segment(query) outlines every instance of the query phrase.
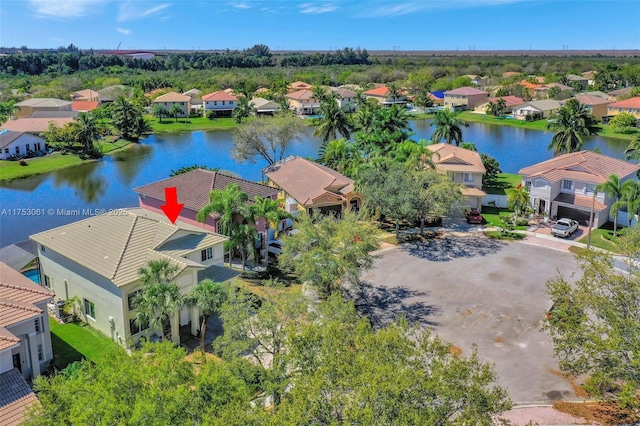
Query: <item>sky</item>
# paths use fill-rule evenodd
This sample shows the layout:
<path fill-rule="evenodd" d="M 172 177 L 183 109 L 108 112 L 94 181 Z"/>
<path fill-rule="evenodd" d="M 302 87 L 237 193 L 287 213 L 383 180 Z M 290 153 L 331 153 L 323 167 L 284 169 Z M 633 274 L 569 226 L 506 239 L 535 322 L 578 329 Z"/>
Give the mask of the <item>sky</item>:
<path fill-rule="evenodd" d="M 108 0 L 3 0 L 0 4 L 0 46 L 9 47 L 53 48 L 73 44 L 81 48 L 138 50 L 171 49 L 241 49 L 264 43 L 273 50 L 332 50 L 345 47 L 360 47 L 373 50 L 485 50 L 640 49 L 640 0 L 423 0 L 413 1 L 395 0 L 237 0 L 178 0 L 174 1 Z"/>

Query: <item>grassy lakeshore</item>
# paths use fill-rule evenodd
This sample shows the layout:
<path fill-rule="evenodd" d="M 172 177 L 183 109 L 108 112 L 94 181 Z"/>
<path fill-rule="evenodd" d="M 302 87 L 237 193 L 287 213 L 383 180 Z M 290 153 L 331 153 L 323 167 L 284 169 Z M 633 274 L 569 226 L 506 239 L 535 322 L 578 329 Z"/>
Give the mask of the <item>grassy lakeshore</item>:
<path fill-rule="evenodd" d="M 193 117 L 186 119 L 180 117 L 177 121 L 173 118 L 164 118 L 160 121 L 159 119 L 152 116 L 146 116 L 152 127 L 154 133 L 177 133 L 193 131 L 204 131 L 229 130 L 236 127 L 237 124 L 234 118 L 216 118 L 212 120 L 204 117 Z"/>
<path fill-rule="evenodd" d="M 37 157 L 26 159 L 27 166 L 21 166 L 19 161 L 0 160 L 0 181 L 10 181 L 16 179 L 24 178 L 54 171 L 61 169 L 95 161 L 95 159 L 85 160 L 80 159 L 77 155 L 69 154 L 53 153 L 53 154 L 41 157 Z M 125 140 L 119 140 L 113 143 L 106 142 L 101 145 L 102 152 L 107 155 L 117 152 L 130 144 L 130 142 Z"/>

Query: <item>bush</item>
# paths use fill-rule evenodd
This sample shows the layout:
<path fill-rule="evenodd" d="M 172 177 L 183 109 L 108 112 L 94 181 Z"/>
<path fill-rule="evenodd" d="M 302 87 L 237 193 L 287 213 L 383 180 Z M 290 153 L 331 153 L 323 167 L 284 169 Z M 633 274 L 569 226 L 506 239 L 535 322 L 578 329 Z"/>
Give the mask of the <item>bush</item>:
<path fill-rule="evenodd" d="M 25 161 L 27 160 L 21 159 L 19 162 L 20 165 L 22 166 L 26 166 L 29 164 Z"/>

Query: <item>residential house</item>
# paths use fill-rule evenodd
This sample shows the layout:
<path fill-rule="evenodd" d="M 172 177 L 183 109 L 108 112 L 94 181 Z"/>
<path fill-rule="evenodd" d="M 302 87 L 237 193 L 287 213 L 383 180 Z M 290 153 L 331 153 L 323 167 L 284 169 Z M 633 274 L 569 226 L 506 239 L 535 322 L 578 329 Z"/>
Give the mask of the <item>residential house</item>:
<path fill-rule="evenodd" d="M 288 93 L 292 93 L 303 90 L 312 90 L 312 85 L 308 83 L 301 81 L 295 81 L 287 86 L 287 89 Z"/>
<path fill-rule="evenodd" d="M 597 96 L 585 94 L 575 96 L 575 98 L 582 104 L 585 105 L 598 121 L 601 121 L 603 117 L 608 115 L 608 105 L 613 101 L 609 100 L 603 99 Z"/>
<path fill-rule="evenodd" d="M 0 159 L 5 160 L 14 157 L 26 156 L 37 153 L 41 153 L 46 151 L 46 143 L 45 139 L 29 133 L 7 130 L 0 130 Z"/>
<path fill-rule="evenodd" d="M 614 98 L 610 96 L 606 93 L 601 91 L 591 91 L 589 92 L 585 92 L 584 94 L 598 97 L 602 99 L 609 100 L 614 100 Z"/>
<path fill-rule="evenodd" d="M 254 108 L 256 115 L 272 115 L 281 109 L 280 105 L 277 102 L 259 97 L 255 97 L 250 100 L 249 104 Z"/>
<path fill-rule="evenodd" d="M 24 424 L 30 409 L 38 403 L 38 399 L 33 391 L 27 382 L 17 369 L 14 368 L 0 374 L 0 423 L 4 426 L 16 426 Z"/>
<path fill-rule="evenodd" d="M 68 123 L 74 122 L 74 119 L 70 117 L 64 118 L 34 118 L 30 117 L 28 118 L 22 118 L 6 121 L 0 128 L 0 130 L 7 130 L 19 132 L 24 132 L 34 134 L 38 134 L 48 130 L 50 123 L 53 123 L 59 127 L 62 127 Z"/>
<path fill-rule="evenodd" d="M 488 98 L 487 100 L 476 104 L 474 108 L 474 112 L 483 113 L 487 114 L 488 112 L 490 102 L 495 103 L 502 98 L 505 102 L 504 113 L 509 113 L 515 108 L 526 103 L 522 98 L 508 95 L 510 96 L 494 97 Z"/>
<path fill-rule="evenodd" d="M 355 111 L 357 108 L 355 101 L 357 94 L 356 92 L 346 87 L 339 87 L 337 88 L 333 87 L 329 87 L 328 90 L 337 94 L 337 100 L 339 107 L 347 111 Z"/>
<path fill-rule="evenodd" d="M 573 153 L 561 155 L 554 158 L 522 169 L 518 172 L 523 178 L 523 185 L 529 190 L 531 206 L 537 213 L 559 218 L 565 217 L 577 220 L 583 225 L 588 224 L 592 206 L 594 210 L 594 226 L 599 227 L 606 223 L 609 219 L 610 206 L 615 202 L 614 198 L 603 192 L 595 191 L 596 186 L 605 182 L 611 174 L 616 174 L 622 182 L 631 179 L 636 179 L 636 173 L 639 167 L 635 164 L 590 151 L 581 151 Z"/>
<path fill-rule="evenodd" d="M 621 97 L 630 95 L 631 91 L 634 87 L 635 86 L 630 86 L 623 88 L 619 89 L 608 92 L 608 94 L 612 99 L 617 100 Z"/>
<path fill-rule="evenodd" d="M 170 224 L 165 215 L 142 209 L 129 209 L 113 214 L 95 216 L 30 236 L 38 245 L 38 254 L 44 283 L 59 299 L 67 300 L 76 296 L 81 302 L 83 319 L 89 324 L 123 347 L 130 348 L 143 336 L 153 339 L 153 333 L 161 333 L 135 321 L 136 313 L 133 301 L 141 288 L 140 270 L 152 260 L 165 260 L 177 268 L 173 279 L 178 285 L 181 293 L 186 293 L 201 280 L 208 278 L 221 282 L 234 275 L 223 266 L 223 244 L 228 238 L 178 220 L 175 224 Z M 180 343 L 179 326 L 190 325 L 191 334 L 196 335 L 200 324 L 200 313 L 197 308 L 183 307 L 171 319 L 171 330 L 173 342 Z"/>
<path fill-rule="evenodd" d="M 521 75 L 523 73 L 519 72 L 511 71 L 507 71 L 502 74 L 502 77 L 507 78 L 507 79 L 510 78 Z"/>
<path fill-rule="evenodd" d="M 427 95 L 432 101 L 435 107 L 436 106 L 443 106 L 444 104 L 444 91 L 432 91 L 427 93 Z"/>
<path fill-rule="evenodd" d="M 98 91 L 98 100 L 102 103 L 107 103 L 116 101 L 119 97 L 123 97 L 128 99 L 133 96 L 133 88 L 127 86 L 121 85 L 113 85 L 104 88 Z"/>
<path fill-rule="evenodd" d="M 203 114 L 205 115 L 210 111 L 214 117 L 231 117 L 233 114 L 233 110 L 237 107 L 238 99 L 234 94 L 223 91 L 216 91 L 203 96 L 202 99 L 204 103 Z"/>
<path fill-rule="evenodd" d="M 587 86 L 589 83 L 589 79 L 585 77 L 582 75 L 568 74 L 566 77 L 569 85 L 575 89 L 578 84 L 579 86 L 579 90 L 582 91 L 586 90 Z"/>
<path fill-rule="evenodd" d="M 475 88 L 465 86 L 454 90 L 445 91 L 444 95 L 444 107 L 450 109 L 460 109 L 462 110 L 473 109 L 476 104 L 486 101 L 489 97 L 489 93 Z"/>
<path fill-rule="evenodd" d="M 31 116 L 38 111 L 71 111 L 71 107 L 72 103 L 70 101 L 54 98 L 30 98 L 15 104 L 17 108 L 14 112 L 15 117 L 22 118 Z"/>
<path fill-rule="evenodd" d="M 209 196 L 212 190 L 224 190 L 230 184 L 238 184 L 242 191 L 246 193 L 252 202 L 256 195 L 265 198 L 277 199 L 278 191 L 272 187 L 213 171 L 201 169 L 196 169 L 189 172 L 151 183 L 134 189 L 139 197 L 139 207 L 162 214 L 161 206 L 165 204 L 165 187 L 175 187 L 178 195 L 178 202 L 185 205 L 180 214 L 180 220 L 190 225 L 199 227 L 214 232 L 219 232 L 218 225 L 220 216 L 216 214 L 209 216 L 203 224 L 195 219 L 197 214 L 210 200 Z M 256 224 L 258 231 L 264 231 L 266 227 L 263 217 L 258 219 Z"/>
<path fill-rule="evenodd" d="M 550 99 L 545 99 L 547 100 L 530 101 L 514 108 L 513 111 L 514 118 L 518 119 L 525 120 L 527 116 L 534 114 L 540 114 L 542 118 L 548 118 L 563 105 L 558 101 Z"/>
<path fill-rule="evenodd" d="M 561 91 L 565 91 L 573 93 L 576 91 L 573 87 L 565 85 L 558 83 L 548 83 L 550 84 L 545 84 L 537 88 L 533 89 L 534 97 L 540 99 L 549 98 L 548 94 L 550 89 L 557 88 Z"/>
<path fill-rule="evenodd" d="M 88 112 L 92 111 L 98 107 L 100 102 L 96 100 L 94 101 L 73 100 L 72 103 L 72 111 L 81 112 Z"/>
<path fill-rule="evenodd" d="M 166 88 L 157 88 L 150 91 L 144 93 L 144 96 L 149 98 L 153 98 L 159 96 L 163 94 L 168 93 L 168 89 Z"/>
<path fill-rule="evenodd" d="M 0 374 L 17 369 L 24 378 L 29 380 L 34 379 L 44 371 L 53 357 L 50 332 L 47 313 L 47 305 L 54 297 L 53 293 L 0 261 Z M 0 381 L 0 389 L 4 385 Z"/>
<path fill-rule="evenodd" d="M 534 82 L 528 81 L 525 79 L 522 80 L 517 83 L 519 85 L 524 89 L 526 89 L 529 96 L 532 97 L 534 96 L 534 91 L 537 89 L 541 88 L 543 85 L 544 79 L 540 78 L 538 78 L 534 84 Z"/>
<path fill-rule="evenodd" d="M 191 98 L 190 103 L 191 109 L 191 113 L 197 114 L 201 112 L 203 108 L 202 91 L 198 89 L 194 88 L 183 93 L 183 95 L 189 96 Z"/>
<path fill-rule="evenodd" d="M 99 99 L 99 94 L 98 92 L 91 89 L 86 89 L 78 91 L 72 93 L 71 97 L 72 101 L 98 101 Z"/>
<path fill-rule="evenodd" d="M 385 107 L 389 107 L 393 105 L 398 105 L 402 106 L 406 105 L 407 101 L 407 96 L 406 92 L 392 93 L 386 85 L 382 85 L 382 86 L 366 91 L 362 94 L 368 99 L 373 99 L 377 101 L 381 106 Z"/>
<path fill-rule="evenodd" d="M 592 86 L 596 85 L 595 84 L 595 77 L 597 73 L 597 71 L 588 71 L 581 73 L 581 76 L 586 79 L 587 79 L 587 85 Z"/>
<path fill-rule="evenodd" d="M 165 107 L 169 112 L 176 105 L 180 108 L 181 112 L 176 116 L 183 118 L 189 117 L 191 110 L 191 98 L 190 96 L 174 92 L 170 92 L 156 98 L 153 102 L 153 105 L 161 105 Z"/>
<path fill-rule="evenodd" d="M 449 173 L 453 181 L 463 186 L 462 193 L 467 199 L 469 207 L 474 208 L 481 209 L 483 200 L 486 194 L 482 189 L 482 179 L 486 171 L 481 158 L 478 152 L 466 149 L 449 144 L 441 143 L 426 146 L 433 153 L 432 160 L 435 164 L 436 170 Z"/>
<path fill-rule="evenodd" d="M 622 112 L 626 112 L 633 115 L 635 118 L 640 120 L 640 96 L 616 102 L 610 103 L 608 106 L 607 116 L 614 116 Z"/>
<path fill-rule="evenodd" d="M 333 213 L 339 215 L 346 209 L 359 210 L 363 201 L 361 195 L 355 192 L 353 180 L 327 167 L 307 159 L 295 156 L 290 156 L 262 170 L 268 179 L 268 185 L 279 189 L 279 197 L 285 201 L 285 210 L 295 215 L 299 210 L 305 210 L 310 213 L 316 209 L 323 214 Z"/>
<path fill-rule="evenodd" d="M 320 101 L 313 98 L 313 94 L 311 90 L 305 89 L 284 95 L 289 103 L 289 109 L 293 110 L 298 115 L 311 115 L 316 114 L 320 106 Z"/>

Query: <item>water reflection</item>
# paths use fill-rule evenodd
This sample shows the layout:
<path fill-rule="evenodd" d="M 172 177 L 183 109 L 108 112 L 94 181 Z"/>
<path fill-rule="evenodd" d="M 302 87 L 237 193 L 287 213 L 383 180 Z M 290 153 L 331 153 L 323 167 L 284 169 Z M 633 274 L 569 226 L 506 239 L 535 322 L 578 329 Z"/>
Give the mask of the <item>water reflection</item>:
<path fill-rule="evenodd" d="M 101 197 L 105 195 L 109 184 L 107 179 L 97 172 L 100 167 L 100 162 L 94 162 L 79 166 L 60 170 L 53 173 L 53 181 L 55 189 L 67 186 L 73 188 L 76 196 L 87 203 L 96 203 Z"/>
<path fill-rule="evenodd" d="M 150 145 L 136 144 L 132 144 L 130 147 L 117 153 L 112 156 L 105 157 L 105 161 L 113 161 L 118 171 L 119 179 L 128 186 L 131 186 L 152 153 L 153 149 Z"/>

